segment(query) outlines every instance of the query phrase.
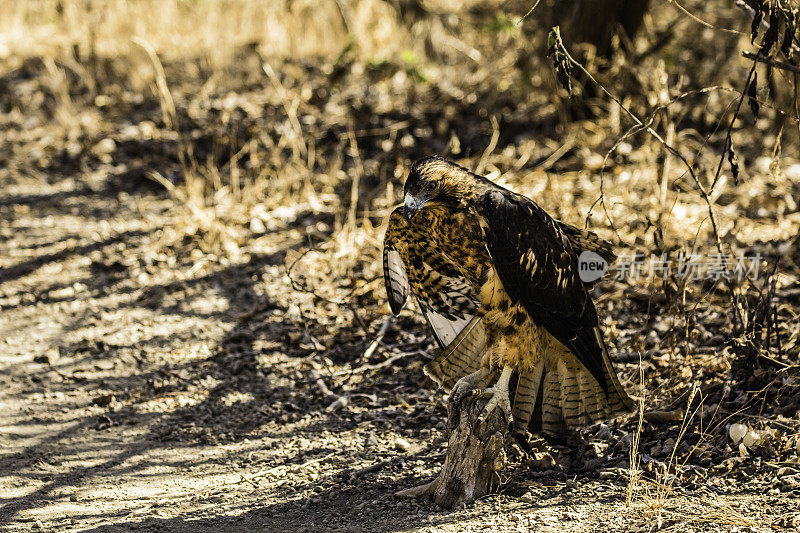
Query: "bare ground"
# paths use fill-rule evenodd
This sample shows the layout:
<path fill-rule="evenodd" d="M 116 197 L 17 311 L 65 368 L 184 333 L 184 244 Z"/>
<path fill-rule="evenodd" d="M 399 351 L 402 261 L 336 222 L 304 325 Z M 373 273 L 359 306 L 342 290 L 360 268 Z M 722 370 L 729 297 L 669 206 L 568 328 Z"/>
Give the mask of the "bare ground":
<path fill-rule="evenodd" d="M 28 180 L 6 188 L 0 206 L 9 223 L 3 230 L 2 268 L 0 455 L 1 524 L 4 531 L 53 530 L 144 531 L 443 531 L 538 530 L 542 531 L 649 530 L 657 518 L 645 503 L 625 504 L 626 477 L 613 469 L 627 453 L 609 453 L 592 472 L 577 467 L 572 475 L 556 466 L 526 467 L 516 460 L 508 469 L 501 494 L 452 513 L 427 503 L 394 499 L 393 492 L 433 476 L 442 457 L 443 400 L 421 376 L 419 357 L 362 376 L 348 390 L 349 403 L 338 410 L 314 382 L 307 339 L 297 334 L 279 234 L 274 235 L 273 253 L 253 255 L 248 262 L 192 273 L 192 260 L 145 254 L 169 221 L 164 199 L 144 191 L 133 194 L 67 180 L 49 184 Z M 727 520 L 765 532 L 796 511 L 797 500 L 769 490 L 774 484 L 744 483 L 711 491 L 705 483 L 672 495 L 662 520 L 677 525 L 685 514 L 689 529 L 728 530 Z M 625 432 L 613 426 L 601 440 L 613 450 Z M 695 511 L 713 500 L 706 517 Z"/>

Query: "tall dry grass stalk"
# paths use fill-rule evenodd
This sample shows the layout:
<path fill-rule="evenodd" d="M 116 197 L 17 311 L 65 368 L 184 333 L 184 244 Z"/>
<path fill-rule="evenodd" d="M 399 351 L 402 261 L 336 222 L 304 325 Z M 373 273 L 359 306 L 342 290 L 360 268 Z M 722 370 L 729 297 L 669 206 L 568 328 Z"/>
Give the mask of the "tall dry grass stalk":
<path fill-rule="evenodd" d="M 393 4 L 377 0 L 303 0 L 266 2 L 259 0 L 196 1 L 176 0 L 32 0 L 23 2 L 0 0 L 0 58 L 15 58 L 10 70 L 24 57 L 42 58 L 52 79 L 61 121 L 74 127 L 76 120 L 65 70 L 79 73 L 86 88 L 98 86 L 93 67 L 99 59 L 121 60 L 127 80 L 111 81 L 143 93 L 152 90 L 159 99 L 164 126 L 177 141 L 181 175 L 177 180 L 153 168 L 147 173 L 168 190 L 186 215 L 186 231 L 204 233 L 204 248 L 235 256 L 247 233 L 242 229 L 276 206 L 287 209 L 311 206 L 313 210 L 346 213 L 335 225 L 336 257 L 355 259 L 365 243 L 373 243 L 375 230 L 369 222 L 358 218 L 359 189 L 366 170 L 360 161 L 356 125 L 351 124 L 344 148 L 357 163 L 355 169 L 342 169 L 344 155 L 322 162 L 317 154 L 314 135 L 299 120 L 300 106 L 308 99 L 295 88 L 286 87 L 276 66 L 286 58 L 331 64 L 346 50 L 363 62 L 425 56 L 425 41 L 430 29 L 406 24 Z M 255 139 L 236 149 L 224 165 L 197 160 L 187 132 L 181 132 L 180 113 L 194 105 L 205 106 L 217 90 L 224 88 L 225 69 L 230 68 L 242 46 L 257 51 L 271 95 L 283 108 L 288 125 L 275 147 L 290 146 L 291 157 L 265 155 Z M 171 77 L 164 65 L 188 61 L 210 74 L 197 94 L 186 94 L 185 79 Z M 442 0 L 425 4 L 439 14 L 455 13 L 479 2 L 473 1 L 446 2 Z M 349 181 L 350 197 L 336 198 L 319 194 L 331 181 Z M 432 35 L 444 35 L 439 25 Z M 268 196 L 270 205 L 262 206 Z"/>
<path fill-rule="evenodd" d="M 636 431 L 633 435 L 629 448 L 629 455 L 628 484 L 626 490 L 626 506 L 630 506 L 632 502 L 638 486 L 642 472 L 640 466 L 641 458 L 640 449 L 640 444 L 644 418 L 645 392 L 644 370 L 640 356 L 639 364 L 640 394 L 637 404 L 637 414 L 638 418 Z"/>
<path fill-rule="evenodd" d="M 725 500 L 693 494 L 687 497 L 676 485 L 679 474 L 687 465 L 690 459 L 708 442 L 716 435 L 715 430 L 723 426 L 729 417 L 711 427 L 716 411 L 712 414 L 712 419 L 700 431 L 698 440 L 688 451 L 680 452 L 681 444 L 692 429 L 691 421 L 701 414 L 704 401 L 694 402 L 701 391 L 694 385 L 689 395 L 683 419 L 669 457 L 666 463 L 659 464 L 652 478 L 645 478 L 642 474 L 639 445 L 643 422 L 643 399 L 639 403 L 639 416 L 637 428 L 629 452 L 629 481 L 626 492 L 626 506 L 631 507 L 650 517 L 654 516 L 657 522 L 657 529 L 662 529 L 666 517 L 674 525 L 667 529 L 679 531 L 688 525 L 709 524 L 722 524 L 744 527 L 754 527 L 756 523 L 735 509 Z M 640 379 L 644 379 L 640 364 Z"/>

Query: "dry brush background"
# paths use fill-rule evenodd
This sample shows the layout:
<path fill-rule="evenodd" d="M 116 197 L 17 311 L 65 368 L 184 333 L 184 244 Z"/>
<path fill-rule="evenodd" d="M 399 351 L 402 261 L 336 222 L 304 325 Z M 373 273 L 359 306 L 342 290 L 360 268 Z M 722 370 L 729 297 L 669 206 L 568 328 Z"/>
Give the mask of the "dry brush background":
<path fill-rule="evenodd" d="M 651 2 L 636 36 L 614 40 L 607 54 L 567 38 L 566 49 L 603 88 L 572 63 L 571 99 L 546 52 L 556 2 L 163 0 L 77 0 L 0 1 L 0 366 L 0 524 L 9 530 L 323 530 L 362 531 L 561 530 L 765 530 L 796 527 L 800 481 L 799 391 L 800 161 L 796 73 L 797 50 L 781 51 L 786 23 L 767 55 L 784 69 L 743 57 L 772 37 L 765 26 L 751 45 L 752 12 L 732 1 Z M 420 371 L 433 345 L 414 309 L 389 322 L 379 260 L 382 221 L 399 198 L 409 162 L 436 152 L 531 197 L 556 217 L 594 229 L 620 246 L 621 255 L 662 256 L 675 263 L 686 254 L 760 255 L 759 274 L 744 280 L 688 280 L 677 275 L 602 280 L 595 295 L 618 368 L 649 416 L 590 427 L 564 447 L 544 445 L 532 460 L 510 455 L 500 495 L 448 514 L 425 502 L 396 500 L 393 492 L 430 478 L 442 460 L 445 400 Z M 797 4 L 747 1 L 766 10 L 765 25 Z M 692 172 L 652 134 L 635 128 L 628 109 L 691 164 Z"/>

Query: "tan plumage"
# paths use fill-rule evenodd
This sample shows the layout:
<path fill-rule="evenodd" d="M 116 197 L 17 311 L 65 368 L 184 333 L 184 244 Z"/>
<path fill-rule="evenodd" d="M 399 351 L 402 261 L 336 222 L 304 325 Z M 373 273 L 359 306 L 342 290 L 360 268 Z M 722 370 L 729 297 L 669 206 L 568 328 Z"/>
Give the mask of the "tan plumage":
<path fill-rule="evenodd" d="M 414 163 L 405 187 L 406 202 L 391 213 L 384 243 L 384 267 L 391 309 L 398 314 L 409 292 L 415 296 L 442 350 L 426 367 L 426 372 L 447 390 L 462 384 L 485 387 L 487 379 L 502 373 L 491 393 L 496 400 L 490 405 L 510 405 L 515 429 L 557 433 L 565 427 L 584 425 L 632 409 L 632 402 L 618 381 L 604 345 L 594 305 L 578 275 L 576 257 L 583 250 L 592 250 L 611 262 L 615 258 L 611 245 L 593 233 L 554 220 L 533 202 L 441 158 L 427 158 Z"/>

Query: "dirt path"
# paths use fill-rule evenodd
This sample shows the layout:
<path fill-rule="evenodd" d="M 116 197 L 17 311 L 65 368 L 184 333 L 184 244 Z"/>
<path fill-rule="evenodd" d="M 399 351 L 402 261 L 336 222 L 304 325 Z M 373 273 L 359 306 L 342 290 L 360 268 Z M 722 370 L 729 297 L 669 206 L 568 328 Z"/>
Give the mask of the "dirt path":
<path fill-rule="evenodd" d="M 0 317 L 0 529 L 6 531 L 166 531 L 527 531 L 649 530 L 656 519 L 644 503 L 625 507 L 625 478 L 610 466 L 603 475 L 578 480 L 554 469 L 510 467 L 503 494 L 450 514 L 428 504 L 394 499 L 393 492 L 433 476 L 442 457 L 443 399 L 424 385 L 419 361 L 404 361 L 406 372 L 382 371 L 361 375 L 342 386 L 350 402 L 338 409 L 332 394 L 316 383 L 317 364 L 310 358 L 285 273 L 281 236 L 241 265 L 213 266 L 184 257 L 152 252 L 169 222 L 164 198 L 147 192 L 117 193 L 102 185 L 93 188 L 65 179 L 51 186 L 32 180 L 7 188 L 0 202 L 2 218 Z M 727 529 L 722 520 L 738 522 L 737 513 L 764 531 L 797 502 L 753 489 L 724 497 L 708 492 L 672 497 L 672 507 L 696 511 L 710 497 L 719 515 L 709 523 L 693 520 L 690 529 Z M 363 337 L 354 346 L 344 339 L 342 351 L 363 350 Z M 675 526 L 680 520 L 667 512 L 664 519 Z M 336 363 L 329 376 L 342 374 Z"/>

